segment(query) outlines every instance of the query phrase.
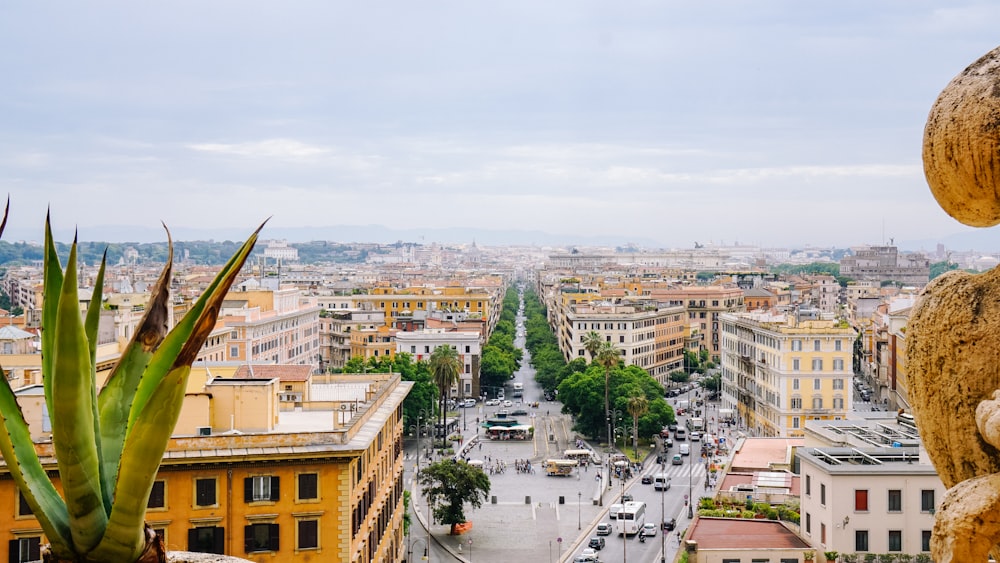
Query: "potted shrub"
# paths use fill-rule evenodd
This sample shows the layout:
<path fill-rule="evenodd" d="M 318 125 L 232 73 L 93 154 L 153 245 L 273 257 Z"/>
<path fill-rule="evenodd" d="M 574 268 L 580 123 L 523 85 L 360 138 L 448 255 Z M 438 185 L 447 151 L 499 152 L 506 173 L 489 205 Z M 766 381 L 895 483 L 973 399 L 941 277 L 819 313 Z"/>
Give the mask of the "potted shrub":
<path fill-rule="evenodd" d="M 836 563 L 837 558 L 839 554 L 837 551 L 824 551 L 824 557 L 827 563 Z"/>
<path fill-rule="evenodd" d="M 51 423 L 53 445 L 61 488 L 57 489 L 38 457 L 27 426 L 7 378 L 0 378 L 0 410 L 4 431 L 0 431 L 0 449 L 9 472 L 50 542 L 43 550 L 44 562 L 96 563 L 165 562 L 164 545 L 144 522 L 146 506 L 160 462 L 180 412 L 192 363 L 216 323 L 221 303 L 253 247 L 261 228 L 250 236 L 185 315 L 168 333 L 167 327 L 173 244 L 168 235 L 168 260 L 154 288 L 142 320 L 103 387 L 98 392 L 95 371 L 98 326 L 105 262 L 99 267 L 93 297 L 85 314 L 81 317 L 78 293 L 76 240 L 71 247 L 65 270 L 60 266 L 48 218 L 45 227 L 41 348 L 41 364 L 45 403 Z M 6 223 L 6 209 L 0 231 Z"/>

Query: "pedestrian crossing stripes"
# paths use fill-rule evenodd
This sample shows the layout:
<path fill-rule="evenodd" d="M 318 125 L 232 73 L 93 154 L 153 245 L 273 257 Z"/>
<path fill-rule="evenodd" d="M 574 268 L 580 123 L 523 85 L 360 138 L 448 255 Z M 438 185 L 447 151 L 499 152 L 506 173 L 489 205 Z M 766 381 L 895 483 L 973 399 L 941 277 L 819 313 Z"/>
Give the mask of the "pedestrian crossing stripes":
<path fill-rule="evenodd" d="M 655 464 L 644 474 L 666 473 L 673 480 L 678 480 L 682 478 L 687 478 L 690 474 L 695 481 L 699 477 L 704 477 L 706 473 L 706 469 L 703 463 L 677 465 L 673 465 L 668 463 L 661 469 L 659 465 Z"/>

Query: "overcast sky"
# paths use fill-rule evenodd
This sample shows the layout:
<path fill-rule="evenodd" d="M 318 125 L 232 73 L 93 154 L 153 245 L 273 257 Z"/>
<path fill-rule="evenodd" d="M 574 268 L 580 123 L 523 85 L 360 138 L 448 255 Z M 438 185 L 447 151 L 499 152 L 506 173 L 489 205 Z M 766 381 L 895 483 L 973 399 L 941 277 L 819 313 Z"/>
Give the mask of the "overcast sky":
<path fill-rule="evenodd" d="M 967 230 L 938 208 L 924 181 L 920 156 L 923 127 L 931 105 L 950 79 L 999 43 L 1000 3 L 985 1 L 706 1 L 302 2 L 200 1 L 157 2 L 5 2 L 0 5 L 0 188 L 12 196 L 12 231 L 40 233 L 48 204 L 56 227 L 79 227 L 82 240 L 101 225 L 239 228 L 248 232 L 269 215 L 272 227 L 355 225 L 528 229 L 563 234 L 612 234 L 689 248 L 695 240 L 731 243 L 846 245 L 942 236 Z"/>

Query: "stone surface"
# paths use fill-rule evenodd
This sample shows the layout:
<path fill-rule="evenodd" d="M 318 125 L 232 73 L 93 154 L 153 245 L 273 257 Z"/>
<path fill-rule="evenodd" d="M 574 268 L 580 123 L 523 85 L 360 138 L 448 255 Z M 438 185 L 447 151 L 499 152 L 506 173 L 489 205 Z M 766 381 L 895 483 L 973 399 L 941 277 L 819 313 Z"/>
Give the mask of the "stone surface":
<path fill-rule="evenodd" d="M 952 80 L 944 89 L 932 107 L 925 127 L 923 143 L 923 159 L 925 175 L 932 193 L 939 204 L 948 214 L 966 225 L 982 227 L 1000 224 L 1000 160 L 996 157 L 1000 149 L 1000 47 L 980 58 Z"/>
<path fill-rule="evenodd" d="M 989 549 L 1000 541 L 1000 476 L 1000 452 L 995 445 L 1000 437 L 998 404 L 993 393 L 1000 389 L 1000 268 L 981 274 L 952 271 L 927 285 L 913 311 L 906 330 L 909 397 L 924 445 L 944 484 L 950 489 L 940 511 L 936 514 L 932 542 L 932 555 L 937 562 L 985 561 Z"/>
<path fill-rule="evenodd" d="M 167 559 L 168 563 L 248 563 L 248 560 L 230 556 L 214 554 L 201 553 L 177 551 L 168 552 Z"/>

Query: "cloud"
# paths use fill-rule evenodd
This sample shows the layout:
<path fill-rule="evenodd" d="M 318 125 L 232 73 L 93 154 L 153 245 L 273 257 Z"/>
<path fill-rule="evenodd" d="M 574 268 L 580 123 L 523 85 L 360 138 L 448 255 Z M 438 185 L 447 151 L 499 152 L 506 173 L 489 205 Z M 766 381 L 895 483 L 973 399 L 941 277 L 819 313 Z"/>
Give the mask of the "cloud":
<path fill-rule="evenodd" d="M 187 145 L 190 149 L 203 152 L 231 155 L 247 158 L 257 158 L 286 160 L 305 159 L 330 153 L 330 149 L 320 146 L 313 145 L 290 139 L 270 139 L 261 141 L 230 144 L 220 143 L 204 143 Z"/>

